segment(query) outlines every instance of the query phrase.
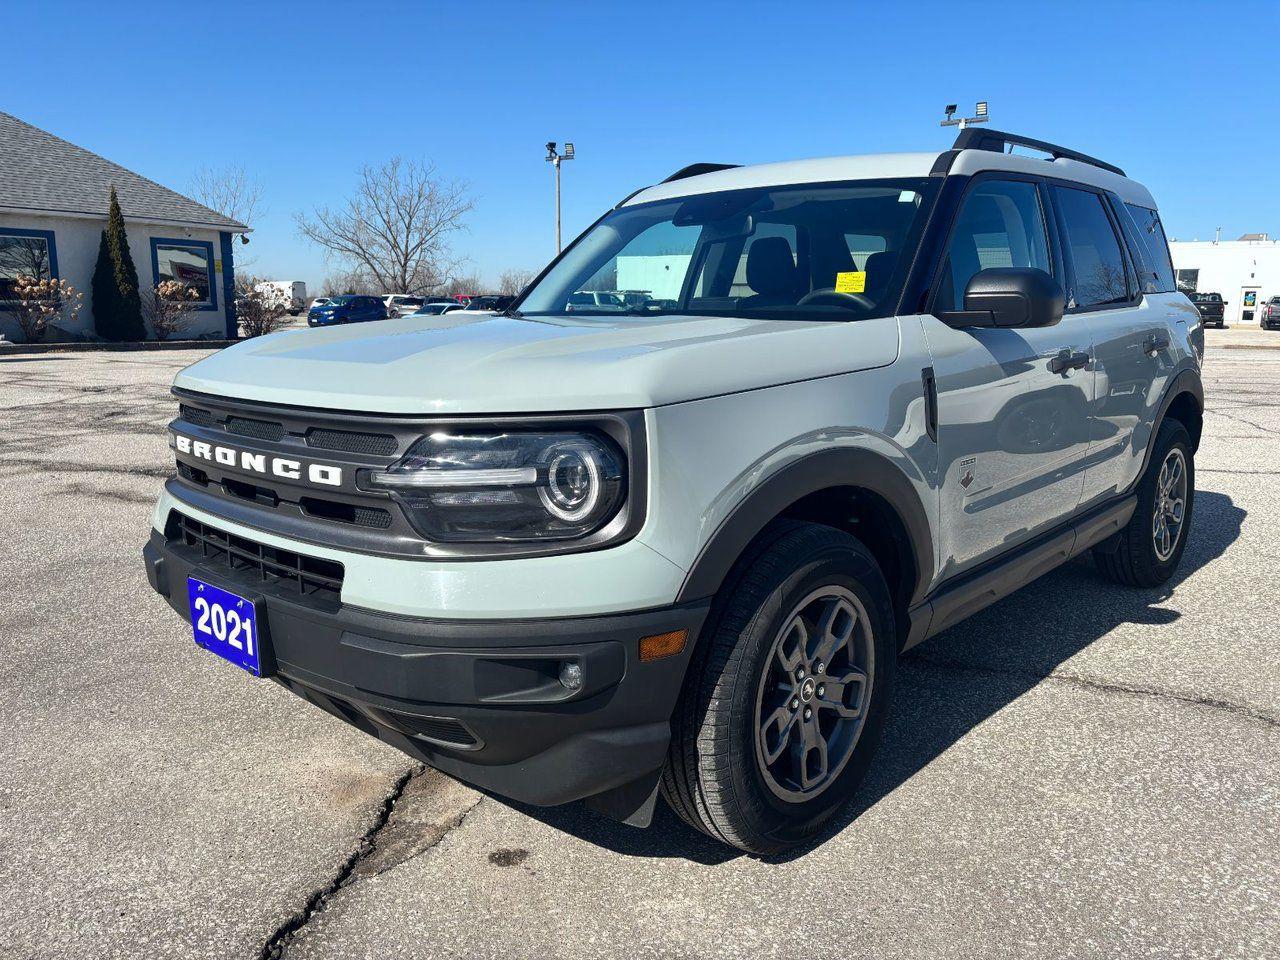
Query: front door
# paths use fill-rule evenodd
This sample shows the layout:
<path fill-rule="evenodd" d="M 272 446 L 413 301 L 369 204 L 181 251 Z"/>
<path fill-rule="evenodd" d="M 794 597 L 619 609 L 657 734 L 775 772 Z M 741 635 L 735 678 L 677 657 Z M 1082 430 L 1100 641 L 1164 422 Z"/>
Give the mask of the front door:
<path fill-rule="evenodd" d="M 1260 287 L 1242 287 L 1240 294 L 1240 306 L 1239 323 L 1253 325 L 1257 323 L 1256 319 L 1260 293 Z"/>
<path fill-rule="evenodd" d="M 1036 329 L 952 328 L 933 315 L 962 307 L 966 283 L 982 268 L 1005 266 L 1035 267 L 1062 279 L 1062 269 L 1048 230 L 1047 195 L 1036 179 L 1003 174 L 974 178 L 953 226 L 930 314 L 921 317 L 931 354 L 938 397 L 940 556 L 947 558 L 942 577 L 958 573 L 1025 541 L 1068 517 L 1077 508 L 1082 492 L 1084 459 L 1089 443 L 1093 382 L 1090 327 L 1084 317 L 1066 317 L 1056 326 Z"/>

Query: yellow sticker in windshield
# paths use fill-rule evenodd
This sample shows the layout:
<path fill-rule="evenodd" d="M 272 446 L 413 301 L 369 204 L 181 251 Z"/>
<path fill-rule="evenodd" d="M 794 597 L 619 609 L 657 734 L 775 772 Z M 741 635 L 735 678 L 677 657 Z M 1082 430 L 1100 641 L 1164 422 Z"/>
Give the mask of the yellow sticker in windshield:
<path fill-rule="evenodd" d="M 836 277 L 835 291 L 839 293 L 864 293 L 866 284 L 866 271 L 852 271 L 850 272 L 837 272 Z"/>

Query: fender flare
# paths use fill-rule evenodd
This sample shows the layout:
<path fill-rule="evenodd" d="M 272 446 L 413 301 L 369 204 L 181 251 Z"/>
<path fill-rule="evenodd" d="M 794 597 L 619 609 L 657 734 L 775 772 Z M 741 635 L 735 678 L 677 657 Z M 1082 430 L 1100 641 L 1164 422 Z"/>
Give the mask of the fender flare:
<path fill-rule="evenodd" d="M 916 603 L 933 574 L 933 549 L 931 529 L 921 500 L 908 476 L 886 456 L 863 448 L 841 448 L 807 455 L 770 475 L 733 509 L 706 543 L 687 574 L 676 603 L 686 603 L 714 596 L 745 549 L 773 519 L 804 497 L 828 488 L 853 487 L 868 490 L 885 500 L 901 517 L 910 543 L 917 577 L 910 602 Z"/>
<path fill-rule="evenodd" d="M 1189 365 L 1173 376 L 1163 395 L 1155 417 L 1137 477 L 1130 489 L 1136 487 L 1145 473 L 1152 454 L 1160 427 L 1170 407 L 1178 396 L 1185 393 L 1193 396 L 1202 414 L 1204 405 L 1202 380 L 1199 369 Z"/>

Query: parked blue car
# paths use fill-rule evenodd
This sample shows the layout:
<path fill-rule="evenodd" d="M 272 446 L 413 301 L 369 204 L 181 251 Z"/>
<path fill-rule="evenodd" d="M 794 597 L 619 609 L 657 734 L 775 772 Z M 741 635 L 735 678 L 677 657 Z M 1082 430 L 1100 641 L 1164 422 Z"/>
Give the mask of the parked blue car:
<path fill-rule="evenodd" d="M 330 299 L 326 304 L 314 306 L 308 311 L 307 324 L 312 327 L 362 322 L 387 319 L 387 313 L 383 301 L 377 297 L 354 295 L 341 295 Z"/>

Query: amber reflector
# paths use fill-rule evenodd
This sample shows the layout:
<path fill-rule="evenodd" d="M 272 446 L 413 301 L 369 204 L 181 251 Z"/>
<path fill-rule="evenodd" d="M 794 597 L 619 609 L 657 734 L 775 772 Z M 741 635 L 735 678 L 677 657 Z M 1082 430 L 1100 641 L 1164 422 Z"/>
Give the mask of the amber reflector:
<path fill-rule="evenodd" d="M 642 662 L 650 661 L 676 655 L 682 652 L 687 640 L 687 630 L 680 630 L 643 638 L 639 641 L 639 657 Z"/>

